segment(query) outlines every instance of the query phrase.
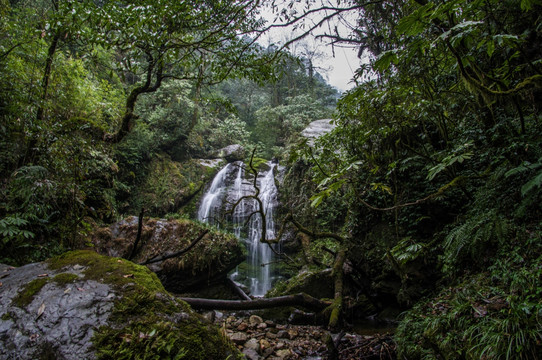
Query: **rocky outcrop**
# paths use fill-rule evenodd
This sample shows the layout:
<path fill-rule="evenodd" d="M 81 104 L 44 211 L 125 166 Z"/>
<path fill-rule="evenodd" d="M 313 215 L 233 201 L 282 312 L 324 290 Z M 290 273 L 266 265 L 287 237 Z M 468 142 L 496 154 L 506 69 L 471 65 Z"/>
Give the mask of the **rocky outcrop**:
<path fill-rule="evenodd" d="M 167 293 L 153 272 L 142 266 L 136 265 L 124 259 L 102 256 L 90 251 L 78 251 L 65 254 L 46 262 L 31 264 L 18 268 L 1 268 L 0 297 L 0 359 L 103 359 L 134 358 L 144 350 L 146 358 L 181 358 L 184 353 L 191 359 L 225 358 L 239 353 L 217 328 L 192 311 L 187 304 Z"/>
<path fill-rule="evenodd" d="M 179 213 L 190 215 L 203 186 L 213 176 L 215 171 L 212 166 L 212 162 L 204 163 L 198 160 L 189 160 L 182 162 L 174 161 L 166 155 L 155 155 L 150 163 L 144 179 L 137 191 L 136 197 L 143 202 L 138 205 L 136 209 L 125 209 L 125 211 L 131 212 L 139 211 L 141 205 L 146 209 L 148 214 L 155 216 L 162 216 L 169 213 Z"/>
<path fill-rule="evenodd" d="M 227 274 L 245 259 L 242 246 L 237 238 L 232 235 L 210 230 L 191 250 L 181 256 L 148 265 L 149 269 L 155 272 L 167 290 L 177 293 L 183 293 L 225 278 Z M 140 244 L 132 261 L 139 263 L 179 251 L 187 247 L 207 229 L 201 224 L 187 220 L 176 220 L 146 219 L 143 226 Z M 96 250 L 102 254 L 127 258 L 130 254 L 137 234 L 138 222 L 137 217 L 130 217 L 95 233 L 93 240 Z"/>
<path fill-rule="evenodd" d="M 216 157 L 223 158 L 229 162 L 241 161 L 244 160 L 246 154 L 245 151 L 244 147 L 238 144 L 233 144 L 235 145 L 229 145 L 217 151 L 215 155 Z"/>
<path fill-rule="evenodd" d="M 302 136 L 309 139 L 309 144 L 313 143 L 315 139 L 329 132 L 334 129 L 337 125 L 332 124 L 332 119 L 323 119 L 317 120 L 312 122 L 301 132 Z"/>

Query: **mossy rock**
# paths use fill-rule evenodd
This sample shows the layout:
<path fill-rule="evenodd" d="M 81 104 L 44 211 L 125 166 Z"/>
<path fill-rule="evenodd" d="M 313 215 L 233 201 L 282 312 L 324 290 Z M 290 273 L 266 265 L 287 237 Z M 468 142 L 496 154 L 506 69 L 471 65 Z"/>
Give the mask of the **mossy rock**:
<path fill-rule="evenodd" d="M 235 236 L 215 230 L 210 229 L 204 224 L 184 219 L 144 219 L 140 245 L 133 260 L 138 263 L 154 258 L 177 252 L 187 247 L 204 232 L 209 231 L 191 250 L 182 256 L 169 259 L 161 262 L 148 265 L 150 269 L 156 273 L 168 291 L 179 293 L 190 291 L 224 277 L 240 263 L 245 259 L 244 247 Z M 102 229 L 96 232 L 92 239 L 97 251 L 105 255 L 127 257 L 131 254 L 134 241 L 137 235 L 138 222 L 136 217 L 131 217 L 111 226 L 106 230 Z"/>
<path fill-rule="evenodd" d="M 2 295 L 0 299 L 0 335 L 3 345 L 0 349 L 0 358 L 43 359 L 47 358 L 72 359 L 232 359 L 242 358 L 236 348 L 217 327 L 207 322 L 184 302 L 167 292 L 154 273 L 144 266 L 140 266 L 124 259 L 104 256 L 91 251 L 73 251 L 42 263 L 30 264 L 10 271 L 2 280 Z"/>

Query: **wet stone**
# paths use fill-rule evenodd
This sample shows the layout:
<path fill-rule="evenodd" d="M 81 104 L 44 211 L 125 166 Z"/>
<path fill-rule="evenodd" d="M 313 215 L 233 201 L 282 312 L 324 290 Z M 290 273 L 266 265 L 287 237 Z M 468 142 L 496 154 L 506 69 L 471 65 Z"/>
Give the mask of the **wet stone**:
<path fill-rule="evenodd" d="M 265 322 L 261 322 L 263 323 L 259 323 L 257 326 L 257 329 L 265 329 L 267 328 L 267 324 Z"/>
<path fill-rule="evenodd" d="M 244 344 L 247 340 L 247 335 L 244 333 L 240 332 L 236 332 L 231 335 L 230 338 L 234 343 L 239 345 Z"/>
<path fill-rule="evenodd" d="M 260 345 L 257 339 L 253 338 L 251 338 L 244 344 L 244 348 L 247 349 L 252 349 L 256 351 L 259 351 L 260 347 Z"/>
<path fill-rule="evenodd" d="M 244 331 L 248 329 L 248 324 L 244 322 L 243 322 L 237 326 L 237 330 L 240 331 Z"/>
<path fill-rule="evenodd" d="M 247 348 L 249 349 L 244 349 L 242 352 L 246 357 L 249 360 L 259 360 L 260 358 L 260 357 L 257 352 L 253 349 Z"/>
<path fill-rule="evenodd" d="M 255 315 L 251 315 L 249 319 L 249 322 L 251 326 L 256 326 L 262 323 L 263 323 L 263 319 L 259 316 Z"/>

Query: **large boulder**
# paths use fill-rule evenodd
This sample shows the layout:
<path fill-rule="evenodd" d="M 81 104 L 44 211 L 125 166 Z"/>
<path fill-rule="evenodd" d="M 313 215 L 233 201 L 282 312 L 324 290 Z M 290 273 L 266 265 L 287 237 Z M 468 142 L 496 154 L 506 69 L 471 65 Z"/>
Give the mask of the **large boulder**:
<path fill-rule="evenodd" d="M 240 263 L 245 260 L 244 247 L 235 236 L 210 229 L 207 234 L 188 252 L 180 256 L 147 265 L 151 270 L 155 272 L 168 291 L 179 293 L 190 291 L 209 284 L 214 281 L 221 281 Z M 135 256 L 132 260 L 137 263 L 141 263 L 149 259 L 153 259 L 185 249 L 207 229 L 201 224 L 188 220 L 178 220 L 146 219 L 144 223 L 140 242 Z M 137 235 L 138 223 L 137 217 L 130 217 L 106 228 L 101 229 L 92 236 L 96 251 L 102 254 L 127 258 L 131 253 Z"/>
<path fill-rule="evenodd" d="M 220 158 L 223 158 L 229 162 L 242 161 L 245 157 L 245 151 L 244 147 L 238 144 L 233 144 L 235 145 L 229 145 L 217 151 L 216 156 Z"/>
<path fill-rule="evenodd" d="M 146 358 L 221 359 L 239 355 L 236 349 L 217 328 L 192 311 L 188 305 L 166 292 L 156 275 L 143 266 L 136 265 L 124 259 L 103 256 L 91 251 L 77 251 L 68 253 L 45 262 L 31 264 L 18 268 L 0 268 L 0 359 L 127 359 L 138 358 L 144 353 Z"/>

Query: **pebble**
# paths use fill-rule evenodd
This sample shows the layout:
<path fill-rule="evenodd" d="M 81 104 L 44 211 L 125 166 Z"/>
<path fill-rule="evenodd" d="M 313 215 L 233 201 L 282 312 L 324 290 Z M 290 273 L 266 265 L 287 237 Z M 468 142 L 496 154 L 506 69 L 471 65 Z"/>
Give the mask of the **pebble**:
<path fill-rule="evenodd" d="M 260 348 L 260 345 L 257 339 L 253 338 L 250 339 L 244 343 L 244 348 L 247 349 L 252 349 L 258 352 Z"/>
<path fill-rule="evenodd" d="M 248 324 L 244 322 L 243 322 L 237 326 L 237 330 L 240 331 L 244 331 L 248 329 Z"/>
<path fill-rule="evenodd" d="M 263 319 L 259 316 L 255 315 L 251 315 L 249 319 L 249 322 L 251 326 L 257 326 L 259 324 L 263 323 Z"/>
<path fill-rule="evenodd" d="M 240 344 L 244 344 L 247 340 L 247 336 L 245 333 L 241 332 L 236 332 L 231 335 L 230 338 L 234 343 L 240 345 Z"/>

